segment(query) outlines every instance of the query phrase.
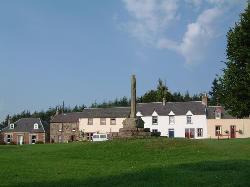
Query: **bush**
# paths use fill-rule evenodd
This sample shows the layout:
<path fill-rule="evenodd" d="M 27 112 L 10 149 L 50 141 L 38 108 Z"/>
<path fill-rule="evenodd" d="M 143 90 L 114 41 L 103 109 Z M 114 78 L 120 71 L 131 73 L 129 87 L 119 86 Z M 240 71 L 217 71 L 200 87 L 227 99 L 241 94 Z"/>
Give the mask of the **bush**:
<path fill-rule="evenodd" d="M 161 134 L 161 132 L 151 132 L 151 136 L 159 137 Z"/>
<path fill-rule="evenodd" d="M 44 142 L 40 141 L 38 141 L 34 144 L 44 144 Z"/>
<path fill-rule="evenodd" d="M 144 132 L 150 132 L 150 128 L 144 128 Z"/>

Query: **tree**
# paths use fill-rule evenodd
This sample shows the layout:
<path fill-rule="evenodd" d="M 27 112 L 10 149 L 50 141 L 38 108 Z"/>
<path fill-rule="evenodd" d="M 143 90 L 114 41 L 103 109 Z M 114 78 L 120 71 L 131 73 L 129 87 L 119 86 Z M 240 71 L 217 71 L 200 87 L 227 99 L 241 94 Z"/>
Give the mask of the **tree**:
<path fill-rule="evenodd" d="M 219 99 L 221 99 L 222 103 L 229 111 L 231 115 L 238 117 L 244 117 L 249 116 L 250 112 L 250 4 L 248 1 L 248 5 L 244 12 L 240 16 L 240 20 L 235 24 L 234 28 L 230 28 L 227 34 L 227 44 L 226 53 L 228 61 L 224 63 L 226 66 L 223 70 L 223 75 L 219 79 L 221 92 L 219 94 Z"/>
<path fill-rule="evenodd" d="M 219 95 L 221 90 L 220 87 L 221 85 L 219 81 L 219 78 L 215 78 L 212 83 L 211 91 L 209 91 L 209 95 L 211 96 L 210 100 L 209 105 L 214 105 L 212 106 L 218 105 L 222 102 L 220 102 L 221 98 L 220 100 Z"/>

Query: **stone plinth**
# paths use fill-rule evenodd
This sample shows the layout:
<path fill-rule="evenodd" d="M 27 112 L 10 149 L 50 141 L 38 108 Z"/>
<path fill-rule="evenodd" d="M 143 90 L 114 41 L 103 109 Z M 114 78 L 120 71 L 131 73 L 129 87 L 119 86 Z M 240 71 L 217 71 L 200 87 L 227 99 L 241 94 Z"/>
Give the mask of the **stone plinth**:
<path fill-rule="evenodd" d="M 137 118 L 126 118 L 123 122 L 123 128 L 120 129 L 118 135 L 112 137 L 112 139 L 132 138 L 145 137 L 151 136 L 151 133 L 149 132 L 145 132 L 144 129 L 144 121 L 139 117 L 135 117 Z"/>

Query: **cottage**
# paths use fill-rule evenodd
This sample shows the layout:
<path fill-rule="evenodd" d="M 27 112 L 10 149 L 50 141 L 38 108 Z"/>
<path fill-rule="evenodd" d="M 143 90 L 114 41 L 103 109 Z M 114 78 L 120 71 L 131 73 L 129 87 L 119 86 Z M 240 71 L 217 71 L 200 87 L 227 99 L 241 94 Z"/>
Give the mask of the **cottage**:
<path fill-rule="evenodd" d="M 194 139 L 206 138 L 207 131 L 206 124 L 205 105 L 201 101 L 181 102 L 163 102 L 164 103 L 159 102 L 151 103 L 141 103 L 137 104 L 137 116 L 141 117 L 145 123 L 143 128 L 150 128 L 150 132 L 160 132 L 162 137 L 163 136 L 172 138 L 176 137 L 183 138 L 196 138 Z"/>
<path fill-rule="evenodd" d="M 41 118 L 23 118 L 13 123 L 9 123 L 8 126 L 2 129 L 2 135 L 6 144 L 14 143 L 15 144 L 21 144 L 19 145 L 26 144 L 45 143 L 47 140 L 48 135 L 49 131 L 48 124 L 40 119 Z"/>
<path fill-rule="evenodd" d="M 207 128 L 208 138 L 249 138 L 250 136 L 250 118 L 240 119 L 235 118 L 228 114 L 228 112 L 221 106 L 211 106 L 207 107 Z"/>

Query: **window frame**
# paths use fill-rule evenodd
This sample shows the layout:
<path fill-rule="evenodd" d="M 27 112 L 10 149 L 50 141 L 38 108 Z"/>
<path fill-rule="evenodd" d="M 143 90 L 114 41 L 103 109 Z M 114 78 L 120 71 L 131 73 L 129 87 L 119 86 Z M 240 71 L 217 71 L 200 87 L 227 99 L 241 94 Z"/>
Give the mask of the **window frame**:
<path fill-rule="evenodd" d="M 192 115 L 186 115 L 186 123 L 188 124 L 192 124 Z M 189 119 L 190 117 L 190 121 Z"/>
<path fill-rule="evenodd" d="M 30 143 L 32 144 L 35 144 L 38 140 L 38 135 L 34 134 L 31 134 L 30 137 Z M 34 136 L 37 138 L 33 139 L 33 137 Z M 33 140 L 35 140 L 35 142 L 33 143 Z"/>
<path fill-rule="evenodd" d="M 106 125 L 106 118 L 100 118 L 100 125 Z M 103 121 L 103 122 L 102 123 L 102 121 Z"/>
<path fill-rule="evenodd" d="M 71 129 L 74 133 L 76 130 L 76 124 L 72 124 L 71 127 Z M 74 125 L 74 129 L 73 127 Z"/>
<path fill-rule="evenodd" d="M 197 137 L 203 137 L 203 128 L 197 128 Z M 200 130 L 200 131 L 199 132 L 199 130 Z"/>
<path fill-rule="evenodd" d="M 62 132 L 63 126 L 63 124 L 61 122 L 58 126 L 58 131 L 61 132 Z"/>
<path fill-rule="evenodd" d="M 11 123 L 10 125 L 10 129 L 14 129 L 15 126 L 14 123 Z"/>
<path fill-rule="evenodd" d="M 34 125 L 34 129 L 38 129 L 38 124 L 36 122 Z"/>
<path fill-rule="evenodd" d="M 169 124 L 175 124 L 175 115 L 169 115 L 169 120 Z M 173 118 L 173 122 L 172 123 L 170 119 Z"/>
<path fill-rule="evenodd" d="M 88 125 L 93 125 L 93 118 L 88 118 Z M 92 121 L 91 123 L 89 122 Z"/>
<path fill-rule="evenodd" d="M 158 116 L 152 116 L 152 125 L 158 125 Z M 153 121 L 156 120 L 156 122 Z"/>
<path fill-rule="evenodd" d="M 62 143 L 62 135 L 58 135 L 58 143 Z"/>
<path fill-rule="evenodd" d="M 13 135 L 11 134 L 6 134 L 6 143 L 11 143 L 13 139 Z M 9 139 L 8 137 L 9 135 Z M 8 140 L 9 140 L 9 141 L 8 142 Z"/>
<path fill-rule="evenodd" d="M 218 136 L 222 135 L 222 126 L 220 125 L 216 125 L 215 128 L 215 136 Z M 221 129 L 217 130 L 217 128 L 218 127 Z M 217 131 L 221 132 L 218 134 Z"/>
<path fill-rule="evenodd" d="M 110 125 L 116 125 L 116 118 L 110 118 Z M 114 120 L 114 123 L 112 123 L 112 120 Z"/>

